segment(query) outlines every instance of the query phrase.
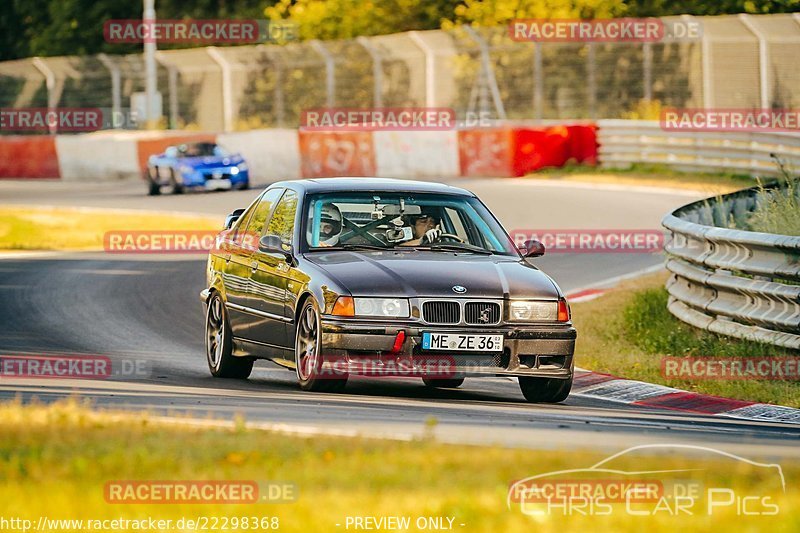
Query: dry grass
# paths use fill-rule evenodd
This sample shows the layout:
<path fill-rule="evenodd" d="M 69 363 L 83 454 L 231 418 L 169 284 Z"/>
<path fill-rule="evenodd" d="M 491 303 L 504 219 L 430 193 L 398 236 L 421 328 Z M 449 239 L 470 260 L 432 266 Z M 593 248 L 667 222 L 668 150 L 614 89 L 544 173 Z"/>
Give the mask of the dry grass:
<path fill-rule="evenodd" d="M 0 250 L 103 250 L 103 236 L 109 231 L 148 230 L 179 231 L 184 230 L 218 230 L 221 226 L 221 220 L 214 217 L 205 217 L 193 215 L 161 214 L 147 212 L 121 211 L 83 208 L 79 209 L 72 208 L 0 206 Z"/>
<path fill-rule="evenodd" d="M 783 463 L 787 489 L 784 494 L 774 470 L 708 456 L 693 457 L 681 452 L 665 455 L 637 455 L 616 459 L 613 467 L 628 471 L 690 469 L 678 477 L 703 488 L 691 515 L 673 516 L 666 512 L 647 517 L 627 515 L 624 503 L 614 504 L 610 516 L 565 516 L 557 509 L 547 516 L 531 517 L 505 505 L 509 483 L 529 476 L 570 468 L 585 468 L 608 456 L 591 450 L 570 453 L 437 444 L 430 441 L 399 442 L 359 438 L 301 437 L 249 429 L 242 422 L 228 429 L 209 429 L 154 422 L 145 415 L 109 416 L 72 401 L 48 406 L 23 406 L 16 402 L 0 404 L 0 494 L 4 516 L 38 520 L 39 516 L 67 519 L 153 518 L 177 520 L 182 517 L 279 517 L 281 531 L 344 531 L 346 516 L 454 516 L 455 531 L 559 532 L 568 531 L 709 531 L 713 529 L 795 531 L 800 527 L 799 486 L 800 465 Z M 231 505 L 143 504 L 109 504 L 104 500 L 103 485 L 114 480 L 279 480 L 296 484 L 299 498 L 292 503 Z M 738 517 L 733 506 L 717 508 L 711 517 L 706 514 L 704 491 L 713 487 L 733 488 L 737 495 L 768 497 L 780 507 L 777 516 Z M 647 478 L 668 481 L 663 474 L 650 474 Z M 649 503 L 636 508 L 654 510 L 656 503 Z"/>

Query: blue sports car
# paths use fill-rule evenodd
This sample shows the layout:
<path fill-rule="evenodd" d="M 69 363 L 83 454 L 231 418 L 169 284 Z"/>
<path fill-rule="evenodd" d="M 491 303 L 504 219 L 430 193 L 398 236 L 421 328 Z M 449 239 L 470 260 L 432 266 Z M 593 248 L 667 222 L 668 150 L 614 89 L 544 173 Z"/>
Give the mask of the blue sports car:
<path fill-rule="evenodd" d="M 169 147 L 161 154 L 150 156 L 145 176 L 148 182 L 150 195 L 159 195 L 165 186 L 174 194 L 179 194 L 189 187 L 210 190 L 249 189 L 249 169 L 241 154 L 232 154 L 218 144 L 211 142 L 194 142 Z"/>

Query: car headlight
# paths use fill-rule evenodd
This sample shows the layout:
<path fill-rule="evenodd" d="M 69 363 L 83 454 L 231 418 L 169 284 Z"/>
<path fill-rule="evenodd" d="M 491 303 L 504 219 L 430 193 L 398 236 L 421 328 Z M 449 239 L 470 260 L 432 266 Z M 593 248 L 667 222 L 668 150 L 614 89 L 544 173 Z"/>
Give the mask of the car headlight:
<path fill-rule="evenodd" d="M 559 317 L 559 301 L 512 301 L 509 305 L 509 321 L 556 321 Z"/>
<path fill-rule="evenodd" d="M 239 168 L 237 167 L 232 167 L 230 170 L 230 174 L 233 175 L 238 175 L 239 171 Z"/>
<path fill-rule="evenodd" d="M 410 316 L 408 300 L 399 298 L 354 298 L 354 310 L 356 316 L 388 317 L 405 318 Z"/>

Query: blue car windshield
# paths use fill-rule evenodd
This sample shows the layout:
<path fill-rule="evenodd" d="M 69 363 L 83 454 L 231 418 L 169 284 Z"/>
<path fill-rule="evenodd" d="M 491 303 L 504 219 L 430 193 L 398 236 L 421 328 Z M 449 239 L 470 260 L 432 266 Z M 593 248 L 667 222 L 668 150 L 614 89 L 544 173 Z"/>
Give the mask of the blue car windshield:
<path fill-rule="evenodd" d="M 428 193 L 364 192 L 338 192 L 310 196 L 304 216 L 305 244 L 308 250 L 321 250 L 361 248 L 420 250 L 431 249 L 460 250 L 476 253 L 506 255 L 519 255 L 511 239 L 489 211 L 476 197 Z"/>
<path fill-rule="evenodd" d="M 214 143 L 190 143 L 178 146 L 178 151 L 179 157 L 226 157 L 230 155 L 229 152 L 219 145 Z"/>

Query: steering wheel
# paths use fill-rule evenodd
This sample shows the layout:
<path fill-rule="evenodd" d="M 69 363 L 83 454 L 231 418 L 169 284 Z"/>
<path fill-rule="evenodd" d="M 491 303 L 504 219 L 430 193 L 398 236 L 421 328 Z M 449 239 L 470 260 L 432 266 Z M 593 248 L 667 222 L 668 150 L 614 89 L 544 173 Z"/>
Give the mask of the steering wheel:
<path fill-rule="evenodd" d="M 443 233 L 439 235 L 439 240 L 446 239 L 461 243 L 466 243 L 463 239 L 453 234 Z M 420 240 L 420 244 L 429 243 L 427 235 L 423 235 L 423 236 Z"/>

